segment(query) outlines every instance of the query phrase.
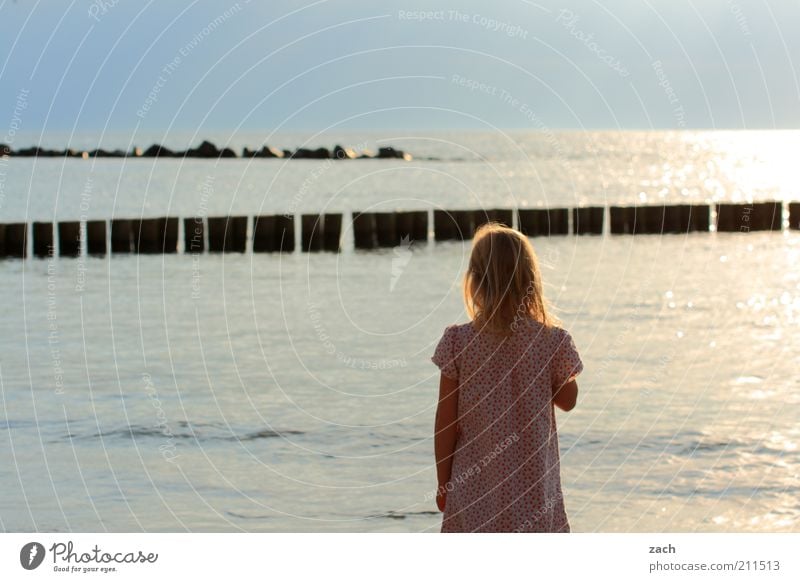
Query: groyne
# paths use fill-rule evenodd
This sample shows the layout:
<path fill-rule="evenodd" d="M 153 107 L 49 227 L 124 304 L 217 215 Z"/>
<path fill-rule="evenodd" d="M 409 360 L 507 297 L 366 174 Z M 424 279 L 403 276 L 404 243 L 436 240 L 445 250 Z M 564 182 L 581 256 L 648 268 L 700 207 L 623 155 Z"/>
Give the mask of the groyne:
<path fill-rule="evenodd" d="M 620 206 L 592 206 L 575 208 L 455 209 L 404 210 L 393 212 L 366 212 L 284 215 L 135 218 L 114 218 L 110 220 L 13 222 L 0 225 L 0 258 L 39 258 L 61 256 L 190 253 L 292 253 L 298 248 L 303 252 L 340 252 L 342 248 L 345 232 L 350 230 L 354 250 L 366 250 L 395 247 L 404 244 L 469 240 L 480 225 L 493 221 L 515 228 L 529 237 L 676 235 L 707 232 L 740 233 L 763 231 L 800 230 L 800 202 L 765 201 L 750 203 L 738 203 Z"/>

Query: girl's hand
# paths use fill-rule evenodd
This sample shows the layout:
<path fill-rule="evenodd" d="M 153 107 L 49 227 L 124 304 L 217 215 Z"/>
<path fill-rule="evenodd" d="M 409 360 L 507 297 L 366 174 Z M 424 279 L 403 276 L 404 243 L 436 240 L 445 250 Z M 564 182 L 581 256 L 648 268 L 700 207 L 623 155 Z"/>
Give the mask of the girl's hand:
<path fill-rule="evenodd" d="M 445 510 L 446 504 L 446 500 L 447 492 L 445 486 L 438 487 L 436 499 L 438 509 L 442 512 L 446 511 Z"/>

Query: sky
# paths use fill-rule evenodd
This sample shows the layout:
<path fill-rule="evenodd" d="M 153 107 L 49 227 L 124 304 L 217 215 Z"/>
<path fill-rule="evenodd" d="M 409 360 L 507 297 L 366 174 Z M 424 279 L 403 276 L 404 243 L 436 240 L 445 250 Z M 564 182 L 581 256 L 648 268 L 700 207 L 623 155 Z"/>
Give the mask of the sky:
<path fill-rule="evenodd" d="M 398 128 L 419 129 L 760 129 L 800 127 L 800 34 L 800 3 L 793 0 L 635 0 L 536 2 L 524 0 L 359 2 L 338 0 L 262 2 L 242 0 L 170 2 L 119 0 L 0 0 L 0 136 L 25 133 L 192 130 L 302 131 Z"/>

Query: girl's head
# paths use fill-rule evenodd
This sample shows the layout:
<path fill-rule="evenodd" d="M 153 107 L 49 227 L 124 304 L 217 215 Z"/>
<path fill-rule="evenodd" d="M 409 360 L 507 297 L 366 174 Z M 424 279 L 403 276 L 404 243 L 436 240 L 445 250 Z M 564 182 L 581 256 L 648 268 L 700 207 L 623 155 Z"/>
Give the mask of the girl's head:
<path fill-rule="evenodd" d="M 512 332 L 527 319 L 532 319 L 549 327 L 556 324 L 557 320 L 549 314 L 546 301 L 543 295 L 540 270 L 535 252 L 528 238 L 514 230 L 496 223 L 489 223 L 480 227 L 475 234 L 469 265 L 464 281 L 464 298 L 468 313 L 481 329 L 502 333 Z"/>

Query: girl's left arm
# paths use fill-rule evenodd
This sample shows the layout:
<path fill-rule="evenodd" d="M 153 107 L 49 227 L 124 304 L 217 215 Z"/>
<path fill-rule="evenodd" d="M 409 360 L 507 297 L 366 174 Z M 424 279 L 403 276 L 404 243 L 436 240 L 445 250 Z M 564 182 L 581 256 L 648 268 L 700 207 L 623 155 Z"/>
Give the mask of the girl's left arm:
<path fill-rule="evenodd" d="M 439 494 L 437 498 L 440 510 L 444 510 L 446 487 L 451 478 L 452 464 L 457 438 L 458 404 L 458 381 L 442 374 L 440 378 L 439 399 L 436 414 L 434 444 L 437 469 L 438 488 Z"/>

